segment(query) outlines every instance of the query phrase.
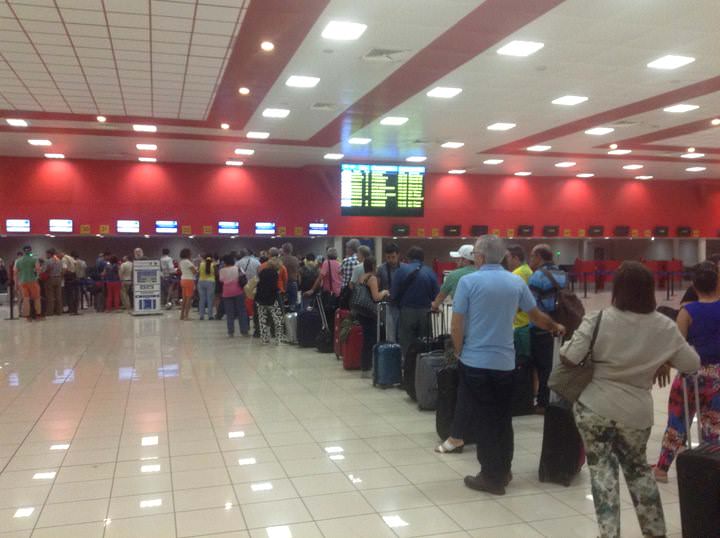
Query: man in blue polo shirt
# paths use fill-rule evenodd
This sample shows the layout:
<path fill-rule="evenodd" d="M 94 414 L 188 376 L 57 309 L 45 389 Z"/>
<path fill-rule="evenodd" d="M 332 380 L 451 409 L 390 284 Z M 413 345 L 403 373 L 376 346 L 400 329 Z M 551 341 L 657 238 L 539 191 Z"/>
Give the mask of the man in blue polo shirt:
<path fill-rule="evenodd" d="M 519 308 L 525 311 L 534 324 L 556 334 L 563 334 L 566 329 L 538 309 L 534 298 L 522 278 L 507 271 L 500 265 L 507 252 L 503 241 L 497 236 L 487 235 L 479 238 L 474 248 L 475 265 L 479 270 L 460 279 L 454 298 L 451 334 L 459 361 L 459 381 L 456 420 L 463 422 L 462 414 L 477 416 L 477 456 L 482 470 L 475 476 L 465 476 L 465 485 L 472 489 L 502 495 L 511 478 L 511 467 L 514 445 L 511 408 L 515 362 L 515 353 L 513 339 L 513 320 Z"/>

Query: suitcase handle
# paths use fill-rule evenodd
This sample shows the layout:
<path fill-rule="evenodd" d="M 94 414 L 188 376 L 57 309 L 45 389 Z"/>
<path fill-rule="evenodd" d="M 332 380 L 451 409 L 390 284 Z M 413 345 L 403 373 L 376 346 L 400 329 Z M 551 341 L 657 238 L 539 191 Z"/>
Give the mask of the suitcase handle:
<path fill-rule="evenodd" d="M 692 436 L 689 409 L 687 379 L 690 376 L 693 380 L 694 386 L 695 408 L 695 415 L 697 422 L 697 427 L 698 443 L 702 443 L 702 432 L 700 407 L 699 388 L 698 376 L 696 372 L 695 374 L 681 374 L 682 379 L 684 414 L 684 418 L 686 429 L 687 449 L 692 448 Z"/>

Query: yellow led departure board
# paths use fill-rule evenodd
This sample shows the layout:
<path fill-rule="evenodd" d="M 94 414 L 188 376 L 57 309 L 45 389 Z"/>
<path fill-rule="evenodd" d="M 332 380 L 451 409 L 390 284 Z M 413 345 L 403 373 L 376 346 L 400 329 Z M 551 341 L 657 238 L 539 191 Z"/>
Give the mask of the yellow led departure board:
<path fill-rule="evenodd" d="M 349 216 L 424 216 L 424 187 L 425 167 L 414 166 L 351 164 L 343 164 L 341 170 L 341 215 Z"/>

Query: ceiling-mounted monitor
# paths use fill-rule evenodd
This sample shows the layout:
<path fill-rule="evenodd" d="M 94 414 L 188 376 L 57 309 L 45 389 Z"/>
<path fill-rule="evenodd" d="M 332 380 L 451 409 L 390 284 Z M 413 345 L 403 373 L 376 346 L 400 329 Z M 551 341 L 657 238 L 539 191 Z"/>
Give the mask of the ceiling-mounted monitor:
<path fill-rule="evenodd" d="M 391 216 L 422 217 L 424 213 L 424 199 L 425 167 L 417 166 L 362 164 L 341 164 L 341 215 L 346 216 Z"/>
<path fill-rule="evenodd" d="M 176 234 L 178 231 L 178 222 L 175 220 L 155 220 L 155 229 L 156 233 L 161 234 Z"/>
<path fill-rule="evenodd" d="M 517 231 L 517 235 L 520 237 L 532 237 L 534 232 L 534 226 L 532 225 L 519 225 Z"/>
<path fill-rule="evenodd" d="M 470 229 L 470 235 L 474 237 L 479 237 L 484 235 L 488 235 L 489 231 L 489 226 L 487 225 L 472 225 Z"/>
<path fill-rule="evenodd" d="M 313 236 L 328 236 L 328 223 L 310 223 L 308 229 L 308 235 Z"/>
<path fill-rule="evenodd" d="M 616 237 L 626 237 L 630 235 L 630 228 L 631 227 L 622 225 L 623 226 L 616 226 L 614 229 L 614 234 L 612 234 Z"/>
<path fill-rule="evenodd" d="M 461 225 L 446 225 L 444 228 L 444 235 L 450 237 L 456 237 L 461 235 Z"/>
<path fill-rule="evenodd" d="M 604 226 L 600 225 L 590 225 L 588 228 L 588 236 L 591 237 L 600 237 L 604 236 Z"/>
<path fill-rule="evenodd" d="M 138 220 L 117 220 L 116 225 L 116 231 L 119 233 L 140 233 L 140 224 Z"/>
<path fill-rule="evenodd" d="M 73 233 L 73 220 L 69 219 L 49 219 L 49 231 L 52 233 Z"/>
<path fill-rule="evenodd" d="M 543 227 L 543 236 L 546 237 L 555 237 L 559 236 L 560 226 L 558 225 L 547 225 Z"/>
<path fill-rule="evenodd" d="M 29 219 L 7 219 L 5 223 L 5 228 L 7 232 L 16 233 L 29 233 L 31 230 L 31 224 Z"/>
<path fill-rule="evenodd" d="M 653 230 L 653 236 L 658 237 L 668 237 L 669 235 L 669 227 L 665 226 L 656 226 Z"/>
<path fill-rule="evenodd" d="M 687 226 L 680 226 L 676 229 L 678 237 L 689 237 L 692 235 L 692 231 L 691 227 Z"/>
<path fill-rule="evenodd" d="M 276 224 L 273 222 L 255 222 L 255 235 L 276 235 Z"/>
<path fill-rule="evenodd" d="M 391 230 L 392 236 L 402 237 L 409 236 L 409 226 L 405 224 L 394 224 Z"/>
<path fill-rule="evenodd" d="M 219 221 L 218 224 L 218 233 L 222 235 L 235 235 L 239 233 L 239 221 Z"/>

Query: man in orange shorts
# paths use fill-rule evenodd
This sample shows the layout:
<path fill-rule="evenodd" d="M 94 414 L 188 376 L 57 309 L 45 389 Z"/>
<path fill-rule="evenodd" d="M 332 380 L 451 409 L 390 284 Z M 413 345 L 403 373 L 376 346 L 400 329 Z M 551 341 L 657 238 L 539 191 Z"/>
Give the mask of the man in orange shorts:
<path fill-rule="evenodd" d="M 23 256 L 17 259 L 15 263 L 16 277 L 21 287 L 23 298 L 22 313 L 28 321 L 33 321 L 30 312 L 30 301 L 33 301 L 37 318 L 42 319 L 42 315 L 40 294 L 40 290 L 36 268 L 37 264 L 37 260 L 32 253 L 32 249 L 30 245 L 23 246 Z"/>

